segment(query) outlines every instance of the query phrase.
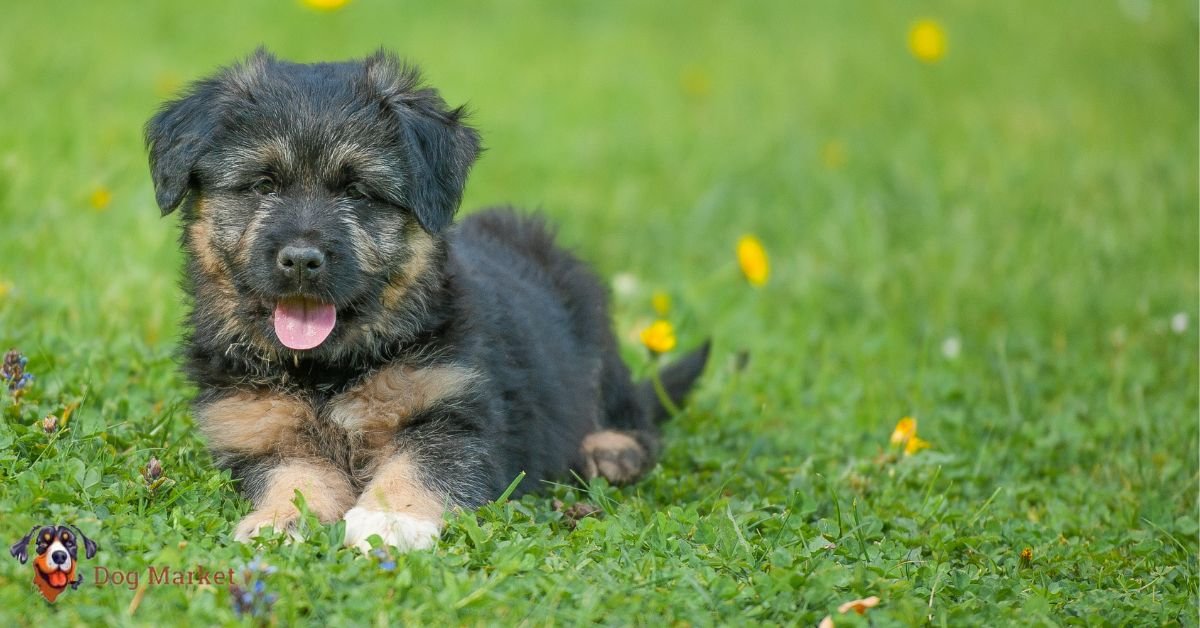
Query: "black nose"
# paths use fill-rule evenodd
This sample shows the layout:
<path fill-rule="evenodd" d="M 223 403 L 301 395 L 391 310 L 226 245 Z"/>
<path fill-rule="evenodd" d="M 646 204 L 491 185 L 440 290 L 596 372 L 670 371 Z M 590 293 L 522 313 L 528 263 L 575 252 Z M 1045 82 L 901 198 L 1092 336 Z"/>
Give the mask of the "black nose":
<path fill-rule="evenodd" d="M 306 244 L 289 244 L 279 251 L 277 258 L 278 269 L 287 277 L 309 279 L 316 277 L 321 273 L 325 263 L 325 255 L 317 248 Z"/>
<path fill-rule="evenodd" d="M 59 550 L 55 550 L 51 555 L 51 559 L 54 564 L 61 565 L 67 561 L 69 557 L 66 551 Z"/>

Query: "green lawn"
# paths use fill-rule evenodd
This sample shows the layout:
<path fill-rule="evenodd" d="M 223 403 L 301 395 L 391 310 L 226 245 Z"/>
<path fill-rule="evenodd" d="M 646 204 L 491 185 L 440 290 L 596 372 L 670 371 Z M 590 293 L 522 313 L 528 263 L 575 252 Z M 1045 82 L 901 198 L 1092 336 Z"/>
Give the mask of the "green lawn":
<path fill-rule="evenodd" d="M 11 2 L 0 22 L 0 348 L 17 347 L 36 378 L 19 404 L 0 392 L 0 542 L 11 544 L 37 522 L 74 522 L 102 548 L 83 568 L 87 582 L 49 606 L 33 593 L 29 566 L 0 554 L 0 625 L 301 623 L 319 624 L 816 624 L 828 613 L 840 625 L 1086 624 L 1197 625 L 1198 589 L 1198 81 L 1196 4 L 1140 1 L 735 3 L 656 2 L 432 3 L 355 0 L 338 12 L 318 13 L 291 1 L 220 2 Z M 261 42 L 287 58 L 312 61 L 362 55 L 382 44 L 418 61 L 451 103 L 469 102 L 488 148 L 469 181 L 464 211 L 502 202 L 542 210 L 560 224 L 561 239 L 618 282 L 614 319 L 635 369 L 648 366 L 635 332 L 654 318 L 650 295 L 666 291 L 683 347 L 715 337 L 715 359 L 688 409 L 667 427 L 668 446 L 660 467 L 634 488 L 565 486 L 454 518 L 437 549 L 380 561 L 339 548 L 340 528 L 318 529 L 308 543 L 258 550 L 276 570 L 262 578 L 275 606 L 239 621 L 226 586 L 147 586 L 150 567 L 240 569 L 257 551 L 229 541 L 234 523 L 249 509 L 208 456 L 186 408 L 192 394 L 173 358 L 185 305 L 179 288 L 178 217 L 158 218 L 140 130 L 158 102 L 184 83 L 248 52 Z M 745 232 L 761 237 L 772 262 L 769 282 L 754 289 L 738 271 L 734 243 Z M 907 30 L 923 16 L 938 20 L 949 40 L 945 58 L 924 64 L 908 52 Z M 913 415 L 931 449 L 899 456 L 887 442 L 898 419 Z M 95 567 L 138 573 L 143 590 L 94 584 Z M 553 500 L 597 504 L 604 514 L 571 524 Z M 139 471 L 154 455 L 171 481 L 150 492 Z M 864 616 L 837 614 L 840 603 L 873 595 L 881 602 Z M 41 419 L 77 404 L 65 426 L 47 436 Z"/>

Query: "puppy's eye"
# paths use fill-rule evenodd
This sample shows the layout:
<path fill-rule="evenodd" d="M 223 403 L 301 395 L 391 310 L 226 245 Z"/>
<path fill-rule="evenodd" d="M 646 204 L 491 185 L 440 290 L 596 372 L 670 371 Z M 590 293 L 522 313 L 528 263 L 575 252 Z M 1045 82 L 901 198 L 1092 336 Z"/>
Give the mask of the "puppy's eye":
<path fill-rule="evenodd" d="M 261 177 L 252 184 L 250 188 L 254 193 L 261 195 L 267 195 L 276 193 L 277 189 L 275 181 L 269 177 Z"/>
<path fill-rule="evenodd" d="M 352 199 L 363 199 L 367 197 L 367 192 L 365 186 L 360 183 L 356 182 L 350 184 L 345 188 L 344 193 L 345 196 Z"/>

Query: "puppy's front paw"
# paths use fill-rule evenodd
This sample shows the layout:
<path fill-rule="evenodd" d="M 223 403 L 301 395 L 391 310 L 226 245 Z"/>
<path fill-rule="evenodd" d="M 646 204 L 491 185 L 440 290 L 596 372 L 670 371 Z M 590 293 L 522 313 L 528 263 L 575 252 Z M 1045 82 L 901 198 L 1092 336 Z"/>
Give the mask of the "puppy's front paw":
<path fill-rule="evenodd" d="M 405 513 L 374 511 L 355 506 L 343 516 L 346 523 L 345 534 L 345 545 L 356 547 L 365 552 L 370 550 L 371 546 L 367 539 L 374 534 L 379 535 L 385 545 L 393 546 L 402 551 L 421 550 L 433 547 L 440 534 L 440 522 L 421 519 Z"/>
<path fill-rule="evenodd" d="M 247 515 L 237 526 L 234 533 L 234 540 L 243 543 L 250 543 L 259 536 L 262 530 L 269 527 L 286 534 L 289 542 L 299 542 L 304 540 L 296 528 L 298 513 L 294 514 L 271 512 L 256 510 Z"/>

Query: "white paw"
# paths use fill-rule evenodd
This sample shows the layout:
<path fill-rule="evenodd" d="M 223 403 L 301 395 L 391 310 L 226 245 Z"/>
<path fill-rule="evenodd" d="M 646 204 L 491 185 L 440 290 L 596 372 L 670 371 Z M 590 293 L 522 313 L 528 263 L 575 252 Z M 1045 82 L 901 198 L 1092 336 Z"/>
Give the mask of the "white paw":
<path fill-rule="evenodd" d="M 371 546 L 367 539 L 372 535 L 378 535 L 385 545 L 393 546 L 402 551 L 421 550 L 433 547 L 440 534 L 440 522 L 417 518 L 403 513 L 373 511 L 358 507 L 354 507 L 343 516 L 346 523 L 344 545 L 356 547 L 365 552 L 370 552 Z"/>

